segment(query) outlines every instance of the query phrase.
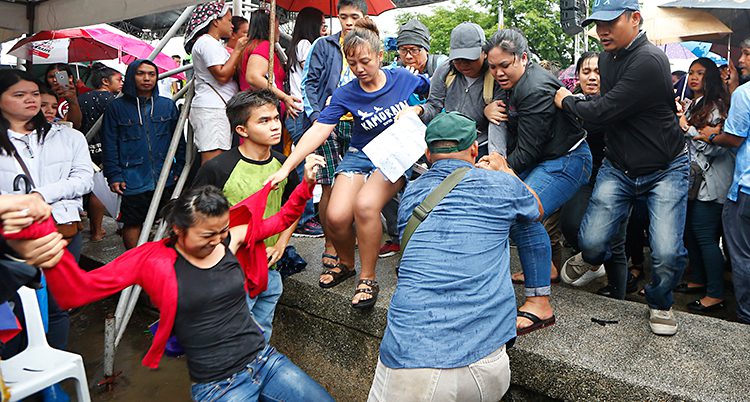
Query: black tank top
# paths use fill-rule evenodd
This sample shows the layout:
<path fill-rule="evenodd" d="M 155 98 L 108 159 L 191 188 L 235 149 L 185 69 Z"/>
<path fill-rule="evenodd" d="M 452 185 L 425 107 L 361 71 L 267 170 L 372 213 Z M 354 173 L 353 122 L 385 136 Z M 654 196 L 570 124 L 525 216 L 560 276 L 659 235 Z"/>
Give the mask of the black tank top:
<path fill-rule="evenodd" d="M 237 259 L 227 247 L 224 257 L 213 267 L 206 269 L 199 268 L 191 264 L 178 251 L 175 269 L 178 285 L 178 297 L 177 312 L 174 327 L 174 333 L 186 352 L 189 374 L 193 382 L 204 383 L 227 378 L 243 369 L 264 347 L 264 338 L 260 329 L 252 317 L 247 304 L 244 286 L 244 274 Z M 225 249 L 229 243 L 229 235 L 224 243 Z"/>

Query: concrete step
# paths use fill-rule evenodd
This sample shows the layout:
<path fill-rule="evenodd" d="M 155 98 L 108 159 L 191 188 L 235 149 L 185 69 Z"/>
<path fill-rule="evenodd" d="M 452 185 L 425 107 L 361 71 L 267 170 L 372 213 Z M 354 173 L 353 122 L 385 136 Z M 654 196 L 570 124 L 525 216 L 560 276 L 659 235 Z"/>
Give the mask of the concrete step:
<path fill-rule="evenodd" d="M 746 379 L 750 368 L 750 333 L 747 326 L 715 318 L 677 312 L 680 330 L 674 337 L 659 337 L 651 333 L 648 324 L 648 308 L 642 303 L 609 299 L 586 291 L 565 286 L 553 286 L 553 298 L 557 319 L 557 325 L 519 338 L 510 351 L 513 391 L 507 398 L 515 400 L 539 399 L 541 394 L 547 398 L 567 400 L 743 401 L 750 392 L 750 383 Z M 349 307 L 355 284 L 354 277 L 333 289 L 323 290 L 317 285 L 322 241 L 311 239 L 295 239 L 294 243 L 300 253 L 310 264 L 308 270 L 285 279 L 285 288 L 276 317 L 273 343 L 328 388 L 338 400 L 361 401 L 366 399 L 377 359 L 379 343 L 384 329 L 388 304 L 395 288 L 397 256 L 379 260 L 377 272 L 381 288 L 380 298 L 373 312 L 363 313 Z M 592 318 L 618 320 L 617 324 L 602 326 L 593 322 Z M 520 269 L 517 257 L 512 249 L 514 272 Z M 516 286 L 517 298 L 522 296 L 522 286 Z M 587 287 L 596 289 L 601 283 Z"/>

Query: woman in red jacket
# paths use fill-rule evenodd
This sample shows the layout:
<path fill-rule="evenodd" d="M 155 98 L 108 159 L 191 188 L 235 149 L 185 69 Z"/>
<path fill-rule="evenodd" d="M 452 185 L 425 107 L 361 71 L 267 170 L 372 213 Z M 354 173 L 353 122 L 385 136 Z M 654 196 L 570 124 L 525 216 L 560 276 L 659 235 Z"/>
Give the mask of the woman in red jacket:
<path fill-rule="evenodd" d="M 158 366 L 168 336 L 173 333 L 185 350 L 192 384 L 191 393 L 194 400 L 229 401 L 284 400 L 307 401 L 333 401 L 326 391 L 286 357 L 265 343 L 262 330 L 254 320 L 246 304 L 247 293 L 261 290 L 264 285 L 262 271 L 267 269 L 262 238 L 282 231 L 299 217 L 311 194 L 317 167 L 314 160 L 305 171 L 305 182 L 299 185 L 278 214 L 266 219 L 262 217 L 270 185 L 230 210 L 228 202 L 219 189 L 212 186 L 199 187 L 183 194 L 168 206 L 165 217 L 172 228 L 172 236 L 162 241 L 148 243 L 128 251 L 107 265 L 89 272 L 81 270 L 67 252 L 58 265 L 45 271 L 51 290 L 64 309 L 96 301 L 134 284 L 141 285 L 160 311 L 160 327 L 142 364 L 154 368 Z M 47 234 L 46 227 L 36 224 L 20 232 L 5 237 L 34 238 Z"/>

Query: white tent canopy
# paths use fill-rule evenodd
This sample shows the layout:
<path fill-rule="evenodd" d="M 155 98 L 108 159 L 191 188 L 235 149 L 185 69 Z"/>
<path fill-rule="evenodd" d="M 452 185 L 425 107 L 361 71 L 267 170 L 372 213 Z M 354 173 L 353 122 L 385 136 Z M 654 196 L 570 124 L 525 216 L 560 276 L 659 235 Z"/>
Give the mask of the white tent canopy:
<path fill-rule="evenodd" d="M 192 0 L 161 0 L 155 1 L 137 0 L 0 0 L 0 42 L 31 32 L 37 32 L 43 30 L 54 30 L 124 20 L 150 14 L 181 8 L 203 2 Z"/>

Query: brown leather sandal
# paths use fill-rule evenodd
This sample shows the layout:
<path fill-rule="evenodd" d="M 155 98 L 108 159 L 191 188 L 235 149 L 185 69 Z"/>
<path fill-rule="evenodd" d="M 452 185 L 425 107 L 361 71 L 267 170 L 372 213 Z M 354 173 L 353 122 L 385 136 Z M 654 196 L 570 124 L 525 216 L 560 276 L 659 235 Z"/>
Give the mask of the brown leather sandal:
<path fill-rule="evenodd" d="M 321 274 L 321 276 L 326 275 L 331 275 L 334 279 L 328 283 L 324 283 L 319 280 L 319 286 L 324 289 L 331 288 L 337 285 L 350 277 L 354 276 L 356 273 L 355 269 L 349 268 L 346 264 L 338 263 L 335 267 L 324 270 Z M 339 272 L 332 270 L 337 268 Z"/>
<path fill-rule="evenodd" d="M 366 279 L 360 279 L 357 284 L 357 288 L 355 290 L 354 296 L 361 293 L 370 294 L 372 297 L 368 299 L 364 300 L 359 299 L 358 303 L 352 303 L 352 307 L 356 309 L 368 309 L 372 308 L 375 304 L 377 300 L 379 292 L 379 286 L 376 280 Z M 369 287 L 367 288 L 360 288 L 358 287 L 363 284 Z"/>

